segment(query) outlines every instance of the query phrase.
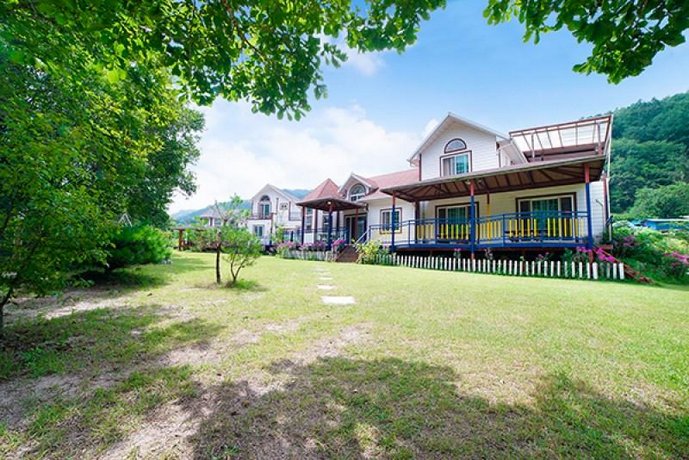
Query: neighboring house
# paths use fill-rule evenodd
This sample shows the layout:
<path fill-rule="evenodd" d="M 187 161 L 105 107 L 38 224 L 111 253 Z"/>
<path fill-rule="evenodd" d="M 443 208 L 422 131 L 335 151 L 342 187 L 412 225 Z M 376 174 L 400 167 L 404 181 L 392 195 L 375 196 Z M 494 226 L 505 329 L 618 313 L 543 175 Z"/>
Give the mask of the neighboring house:
<path fill-rule="evenodd" d="M 301 211 L 296 204 L 299 199 L 291 193 L 267 183 L 251 200 L 251 214 L 246 224 L 248 229 L 255 235 L 260 238 L 263 244 L 267 246 L 276 243 L 276 233 L 279 228 L 284 229 L 284 239 L 290 241 L 299 241 L 301 237 Z"/>
<path fill-rule="evenodd" d="M 355 241 L 365 241 L 369 234 L 369 227 L 389 227 L 394 219 L 398 222 L 408 216 L 413 216 L 414 209 L 412 203 L 398 202 L 395 217 L 392 216 L 391 197 L 381 192 L 383 188 L 408 184 L 418 181 L 419 172 L 417 166 L 406 170 L 377 176 L 367 177 L 352 173 L 341 187 L 328 178 L 318 186 L 298 204 L 302 206 L 304 218 L 304 243 L 311 243 L 317 240 L 330 241 L 341 238 L 349 243 Z"/>
<path fill-rule="evenodd" d="M 397 251 L 436 251 L 462 249 L 473 252 L 489 249 L 498 250 L 591 247 L 600 239 L 609 221 L 609 195 L 605 171 L 609 169 L 612 116 L 595 117 L 571 122 L 518 130 L 505 134 L 450 113 L 427 137 L 408 159 L 413 169 L 369 178 L 354 174 L 339 188 L 328 178 L 301 202 L 305 242 L 343 237 L 348 241 L 372 239 Z"/>
<path fill-rule="evenodd" d="M 199 218 L 203 223 L 204 226 L 209 227 L 220 227 L 226 223 L 226 216 L 222 215 L 219 211 L 216 205 L 210 207 L 207 211 L 200 215 Z"/>

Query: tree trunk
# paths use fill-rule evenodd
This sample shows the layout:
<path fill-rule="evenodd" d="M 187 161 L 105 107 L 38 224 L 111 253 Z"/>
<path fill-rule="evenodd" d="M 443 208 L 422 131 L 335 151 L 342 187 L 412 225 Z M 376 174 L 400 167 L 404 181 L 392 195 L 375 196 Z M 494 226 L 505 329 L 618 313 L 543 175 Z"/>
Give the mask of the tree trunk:
<path fill-rule="evenodd" d="M 0 301 L 0 338 L 4 338 L 4 307 L 9 301 L 12 295 L 14 287 L 10 286 L 7 292 Z"/>
<path fill-rule="evenodd" d="M 218 243 L 216 247 L 216 281 L 217 284 L 221 284 L 221 274 L 220 267 L 221 249 L 221 245 Z"/>

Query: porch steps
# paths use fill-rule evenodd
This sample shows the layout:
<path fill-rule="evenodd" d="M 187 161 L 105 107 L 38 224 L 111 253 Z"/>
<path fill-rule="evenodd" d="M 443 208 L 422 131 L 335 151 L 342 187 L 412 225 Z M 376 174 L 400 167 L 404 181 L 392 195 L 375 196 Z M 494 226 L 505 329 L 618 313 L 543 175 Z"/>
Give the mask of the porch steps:
<path fill-rule="evenodd" d="M 603 254 L 614 259 L 618 263 L 623 263 L 624 269 L 625 277 L 631 278 L 640 283 L 647 284 L 652 284 L 653 282 L 651 279 L 643 275 L 639 272 L 627 264 L 620 261 L 609 253 L 608 251 L 612 249 L 611 245 L 600 245 L 599 248 Z"/>
<path fill-rule="evenodd" d="M 348 245 L 337 255 L 336 262 L 349 263 L 354 263 L 358 261 L 359 255 L 357 251 L 355 246 L 351 245 Z"/>

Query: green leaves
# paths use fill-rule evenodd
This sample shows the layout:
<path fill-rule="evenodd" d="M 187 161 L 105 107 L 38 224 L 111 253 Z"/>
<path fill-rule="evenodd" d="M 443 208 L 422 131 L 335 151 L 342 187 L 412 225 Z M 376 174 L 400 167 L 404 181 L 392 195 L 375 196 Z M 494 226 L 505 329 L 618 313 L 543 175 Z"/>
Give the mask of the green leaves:
<path fill-rule="evenodd" d="M 689 3 L 685 0 L 611 0 L 605 1 L 589 0 L 490 0 L 483 14 L 491 25 L 509 21 L 515 16 L 525 27 L 524 40 L 538 43 L 541 33 L 567 28 L 579 42 L 589 42 L 593 47 L 591 54 L 585 61 L 574 66 L 575 71 L 588 74 L 594 72 L 607 75 L 610 82 L 617 83 L 628 77 L 638 75 L 651 64 L 655 55 L 667 46 L 677 46 L 685 41 L 684 31 L 689 28 Z"/>
<path fill-rule="evenodd" d="M 65 76 L 77 80 L 88 65 L 96 65 L 107 69 L 107 80 L 114 84 L 126 77 L 123 68 L 129 73 L 132 67 L 162 67 L 175 76 L 175 83 L 186 96 L 201 104 L 208 104 L 220 96 L 232 101 L 243 99 L 251 101 L 256 111 L 299 119 L 309 108 L 309 92 L 317 98 L 326 95 L 322 72 L 322 64 L 337 66 L 346 59 L 344 52 L 324 37 L 346 37 L 348 46 L 359 51 L 390 49 L 401 51 L 415 41 L 420 21 L 428 18 L 431 11 L 444 5 L 444 0 L 419 0 L 411 2 L 397 2 L 389 0 L 369 0 L 365 8 L 352 7 L 351 0 L 319 0 L 260 2 L 239 2 L 224 0 L 197 2 L 193 0 L 91 1 L 41 0 L 36 9 L 30 0 L 20 0 L 15 7 L 0 4 L 0 38 L 33 58 L 49 64 Z M 75 60 L 73 53 L 76 48 L 84 56 Z"/>

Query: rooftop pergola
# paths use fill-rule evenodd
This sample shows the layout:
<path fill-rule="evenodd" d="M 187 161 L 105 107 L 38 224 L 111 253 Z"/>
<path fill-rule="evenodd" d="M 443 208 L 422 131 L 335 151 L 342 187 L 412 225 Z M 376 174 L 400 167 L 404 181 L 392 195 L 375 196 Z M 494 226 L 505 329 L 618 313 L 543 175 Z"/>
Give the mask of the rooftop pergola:
<path fill-rule="evenodd" d="M 583 155 L 596 154 L 603 155 L 609 147 L 610 131 L 612 124 L 612 115 L 607 115 L 570 122 L 512 131 L 509 133 L 512 142 L 524 155 L 529 162 L 554 159 L 565 155 L 569 156 L 577 154 Z"/>

